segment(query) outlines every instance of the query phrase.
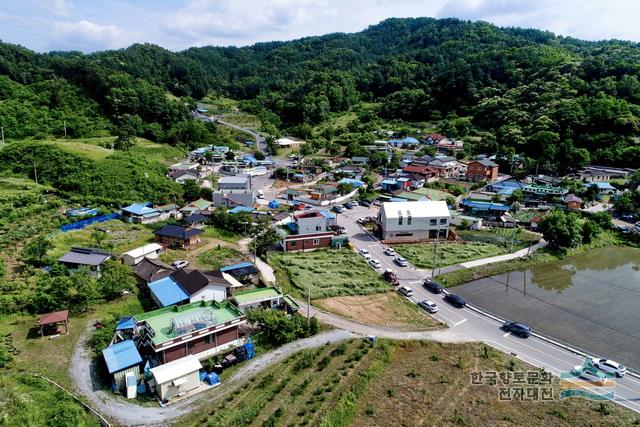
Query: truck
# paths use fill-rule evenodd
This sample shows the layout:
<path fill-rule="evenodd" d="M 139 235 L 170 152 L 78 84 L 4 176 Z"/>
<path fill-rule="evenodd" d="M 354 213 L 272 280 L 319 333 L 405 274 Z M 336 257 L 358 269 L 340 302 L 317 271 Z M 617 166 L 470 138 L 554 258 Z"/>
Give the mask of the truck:
<path fill-rule="evenodd" d="M 388 281 L 391 285 L 395 286 L 399 285 L 399 282 L 397 277 L 395 273 L 392 269 L 386 269 L 383 275 L 384 279 Z"/>

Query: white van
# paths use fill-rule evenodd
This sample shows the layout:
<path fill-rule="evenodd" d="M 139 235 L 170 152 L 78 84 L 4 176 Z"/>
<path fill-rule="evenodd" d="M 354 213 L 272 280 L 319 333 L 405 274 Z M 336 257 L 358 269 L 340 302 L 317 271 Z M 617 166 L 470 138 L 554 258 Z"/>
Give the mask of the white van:
<path fill-rule="evenodd" d="M 257 197 L 261 199 L 265 198 L 264 197 L 264 193 L 263 190 L 257 190 Z"/>

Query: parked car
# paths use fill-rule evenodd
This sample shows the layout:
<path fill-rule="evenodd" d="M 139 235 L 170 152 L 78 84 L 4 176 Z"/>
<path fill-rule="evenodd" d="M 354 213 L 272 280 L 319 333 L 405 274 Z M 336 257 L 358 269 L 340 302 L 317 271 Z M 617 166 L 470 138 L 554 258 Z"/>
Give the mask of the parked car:
<path fill-rule="evenodd" d="M 381 205 L 381 201 L 379 200 L 374 200 L 373 203 L 374 206 L 379 206 Z"/>
<path fill-rule="evenodd" d="M 634 220 L 634 215 L 632 214 L 622 214 L 620 218 L 625 221 L 629 221 L 629 222 Z"/>
<path fill-rule="evenodd" d="M 339 205 L 335 205 L 333 208 L 334 212 L 338 213 L 342 213 L 346 210 L 345 209 L 343 206 Z"/>
<path fill-rule="evenodd" d="M 346 227 L 342 226 L 338 226 L 337 229 L 340 234 L 345 234 L 347 230 L 346 231 Z"/>
<path fill-rule="evenodd" d="M 393 248 L 389 247 L 386 247 L 384 251 L 384 254 L 390 256 L 396 256 L 396 252 Z"/>
<path fill-rule="evenodd" d="M 444 288 L 442 285 L 437 282 L 430 279 L 424 279 L 423 284 L 424 288 L 436 294 L 442 293 L 442 292 Z"/>
<path fill-rule="evenodd" d="M 518 322 L 513 322 L 507 321 L 502 325 L 502 329 L 504 330 L 520 336 L 524 338 L 528 338 L 531 334 L 532 331 L 530 327 L 522 323 Z"/>
<path fill-rule="evenodd" d="M 437 304 L 434 302 L 430 300 L 423 300 L 418 303 L 419 306 L 430 313 L 436 313 L 439 309 Z"/>
<path fill-rule="evenodd" d="M 407 267 L 408 265 L 408 264 L 407 260 L 400 256 L 397 256 L 394 260 L 396 263 L 397 264 L 402 267 Z"/>
<path fill-rule="evenodd" d="M 623 377 L 626 373 L 626 367 L 614 361 L 606 359 L 591 358 L 591 362 L 593 366 L 599 370 L 604 372 L 613 374 L 619 378 Z"/>
<path fill-rule="evenodd" d="M 371 202 L 370 202 L 366 200 L 360 200 L 359 203 L 360 205 L 365 207 L 369 207 L 371 206 Z"/>
<path fill-rule="evenodd" d="M 257 191 L 257 198 L 263 199 L 264 197 L 264 191 L 260 189 L 258 190 Z"/>
<path fill-rule="evenodd" d="M 367 260 L 371 259 L 371 256 L 370 252 L 366 249 L 360 249 L 359 251 L 360 255 L 361 255 Z"/>
<path fill-rule="evenodd" d="M 398 288 L 398 292 L 404 296 L 409 297 L 413 296 L 413 290 L 410 288 L 406 286 L 402 286 Z"/>
<path fill-rule="evenodd" d="M 572 371 L 573 374 L 584 379 L 599 385 L 604 385 L 606 381 L 607 377 L 605 374 L 596 369 L 585 368 L 584 366 L 580 365 L 574 367 Z"/>
<path fill-rule="evenodd" d="M 380 261 L 376 259 L 370 259 L 369 262 L 370 265 L 375 268 L 381 268 L 382 266 Z"/>
<path fill-rule="evenodd" d="M 182 269 L 188 266 L 189 265 L 189 261 L 183 260 L 176 260 L 171 263 L 172 266 L 177 269 Z"/>
<path fill-rule="evenodd" d="M 354 208 L 354 206 L 352 202 L 346 202 L 348 203 L 344 203 L 343 205 L 345 208 L 350 210 Z"/>
<path fill-rule="evenodd" d="M 444 298 L 444 300 L 448 302 L 452 305 L 458 308 L 462 308 L 466 305 L 466 301 L 460 296 L 452 293 L 448 293 Z"/>
<path fill-rule="evenodd" d="M 365 221 L 365 219 L 363 218 L 358 218 L 356 221 L 356 223 L 360 225 L 364 225 Z"/>

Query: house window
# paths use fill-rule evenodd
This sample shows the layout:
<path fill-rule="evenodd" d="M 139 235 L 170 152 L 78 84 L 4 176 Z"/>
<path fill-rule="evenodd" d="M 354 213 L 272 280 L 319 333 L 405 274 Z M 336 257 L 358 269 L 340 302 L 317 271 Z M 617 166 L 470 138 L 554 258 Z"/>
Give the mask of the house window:
<path fill-rule="evenodd" d="M 314 227 L 316 228 L 316 231 L 321 231 L 322 227 L 318 225 L 319 226 Z"/>
<path fill-rule="evenodd" d="M 430 226 L 436 226 L 437 224 L 437 220 L 435 219 L 430 219 Z"/>
<path fill-rule="evenodd" d="M 447 221 L 445 218 L 441 218 L 443 219 L 440 219 L 440 223 L 441 225 L 445 225 Z"/>
<path fill-rule="evenodd" d="M 407 225 L 411 225 L 412 218 L 410 213 L 411 212 L 407 211 Z"/>
<path fill-rule="evenodd" d="M 290 244 L 291 247 L 296 247 L 297 245 L 297 241 L 291 241 Z"/>
<path fill-rule="evenodd" d="M 320 244 L 320 240 L 318 239 L 313 239 L 313 246 L 314 244 L 316 246 Z"/>
<path fill-rule="evenodd" d="M 204 337 L 204 343 L 207 344 L 211 344 L 212 342 L 212 335 L 208 335 Z"/>
<path fill-rule="evenodd" d="M 398 225 L 403 225 L 403 219 L 402 214 L 399 210 L 398 212 Z"/>

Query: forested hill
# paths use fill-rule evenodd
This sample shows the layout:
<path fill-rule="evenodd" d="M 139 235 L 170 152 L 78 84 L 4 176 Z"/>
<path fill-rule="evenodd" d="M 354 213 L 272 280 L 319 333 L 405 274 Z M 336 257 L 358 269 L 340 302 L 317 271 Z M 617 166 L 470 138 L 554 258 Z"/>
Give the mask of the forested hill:
<path fill-rule="evenodd" d="M 634 43 L 617 41 L 585 42 L 536 30 L 496 27 L 487 23 L 421 18 L 413 19 L 390 19 L 356 34 L 334 34 L 285 42 L 260 43 L 245 48 L 225 47 L 192 48 L 177 54 L 153 45 L 134 45 L 126 49 L 85 55 L 77 52 L 36 53 L 13 45 L 0 44 L 0 120 L 9 138 L 62 134 L 62 119 L 67 120 L 67 129 L 73 136 L 85 136 L 126 126 L 138 134 L 159 141 L 190 146 L 201 141 L 207 129 L 189 118 L 189 106 L 208 93 L 246 101 L 243 107 L 259 115 L 268 128 L 303 130 L 326 120 L 330 114 L 356 108 L 364 102 L 375 102 L 375 109 L 359 116 L 361 122 L 373 121 L 377 118 L 437 122 L 440 130 L 454 137 L 472 137 L 474 152 L 516 152 L 537 160 L 543 171 L 595 162 L 629 166 L 640 164 L 640 146 L 637 139 L 640 113 L 640 47 Z M 322 138 L 333 139 L 330 132 Z"/>

